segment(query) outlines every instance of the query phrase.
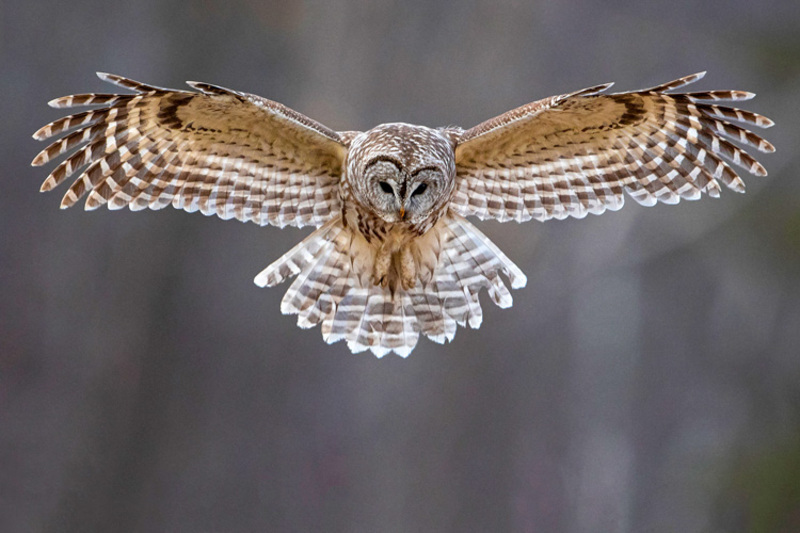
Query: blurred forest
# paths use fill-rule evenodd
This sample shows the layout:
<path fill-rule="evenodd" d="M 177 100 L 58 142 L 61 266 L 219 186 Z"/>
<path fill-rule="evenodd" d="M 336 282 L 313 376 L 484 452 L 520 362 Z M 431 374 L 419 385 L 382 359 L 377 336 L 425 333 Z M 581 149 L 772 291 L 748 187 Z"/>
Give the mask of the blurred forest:
<path fill-rule="evenodd" d="M 135 2 L 0 0 L 0 117 L 0 509 L 0 531 L 222 532 L 273 531 L 800 532 L 800 105 L 800 3 L 784 0 L 712 2 L 398 1 L 291 2 L 139 0 Z M 775 119 L 777 125 L 764 133 L 778 152 L 759 157 L 771 174 L 765 178 L 746 176 L 747 195 L 724 190 L 720 199 L 644 208 L 629 200 L 620 212 L 544 224 L 478 224 L 529 276 L 510 311 L 487 304 L 481 330 L 462 330 L 444 347 L 422 339 L 409 359 L 351 354 L 343 343 L 325 346 L 318 329 L 302 331 L 278 307 L 286 286 L 263 291 L 252 283 L 253 276 L 309 232 L 261 227 L 167 209 L 157 212 L 59 210 L 60 192 L 38 194 L 47 170 L 28 166 L 42 146 L 30 137 L 37 128 L 62 115 L 45 104 L 59 95 L 114 89 L 93 76 L 99 69 L 161 86 L 182 87 L 184 79 L 206 81 L 275 99 L 337 130 L 365 129 L 386 121 L 467 127 L 529 101 L 609 81 L 620 91 L 646 87 L 705 69 L 710 74 L 691 89 L 742 89 L 759 93 L 746 107 Z"/>

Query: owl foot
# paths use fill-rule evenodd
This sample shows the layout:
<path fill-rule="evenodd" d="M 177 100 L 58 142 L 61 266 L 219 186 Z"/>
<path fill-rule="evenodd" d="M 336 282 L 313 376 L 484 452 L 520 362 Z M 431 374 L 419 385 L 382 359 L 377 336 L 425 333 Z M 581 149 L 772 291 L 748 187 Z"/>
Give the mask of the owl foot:
<path fill-rule="evenodd" d="M 409 246 L 402 246 L 399 251 L 393 253 L 386 248 L 382 248 L 377 252 L 374 263 L 372 280 L 374 284 L 384 287 L 389 286 L 393 293 L 398 284 L 405 290 L 410 290 L 416 285 L 416 266 L 413 255 Z"/>
<path fill-rule="evenodd" d="M 390 274 L 391 260 L 392 256 L 390 251 L 382 246 L 376 254 L 373 269 L 373 284 L 385 287 L 388 285 Z"/>
<path fill-rule="evenodd" d="M 416 267 L 413 255 L 410 246 L 403 246 L 398 253 L 398 258 L 400 279 L 403 289 L 408 290 L 412 289 L 416 283 Z"/>

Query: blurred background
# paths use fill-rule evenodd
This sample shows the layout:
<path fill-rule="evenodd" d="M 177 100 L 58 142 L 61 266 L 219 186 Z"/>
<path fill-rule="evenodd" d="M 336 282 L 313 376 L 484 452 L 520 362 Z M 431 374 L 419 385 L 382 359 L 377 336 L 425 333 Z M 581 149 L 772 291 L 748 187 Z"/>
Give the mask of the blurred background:
<path fill-rule="evenodd" d="M 151 531 L 446 531 L 641 532 L 800 531 L 800 113 L 800 5 L 790 1 L 731 1 L 716 10 L 711 2 L 395 1 L 297 2 L 144 0 L 114 3 L 92 0 L 17 2 L 0 2 L 0 192 L 0 531 Z M 468 127 L 526 102 L 611 80 L 618 91 L 646 87 L 705 69 L 710 74 L 693 89 L 743 89 L 759 93 L 746 107 L 777 120 L 765 134 L 778 153 L 759 156 L 771 174 L 766 179 L 746 175 L 747 195 L 724 190 L 720 199 L 645 208 L 630 200 L 621 212 L 545 224 L 478 224 L 529 275 L 511 310 L 499 310 L 485 297 L 482 329 L 460 330 L 449 346 L 422 340 L 409 359 L 350 354 L 345 344 L 325 345 L 318 328 L 304 332 L 278 310 L 285 287 L 259 290 L 251 279 L 309 231 L 266 228 L 171 210 L 152 212 L 58 210 L 65 186 L 48 195 L 37 192 L 49 169 L 31 168 L 28 163 L 43 146 L 29 135 L 63 114 L 45 103 L 64 94 L 115 90 L 93 76 L 99 69 L 162 86 L 183 87 L 183 80 L 206 81 L 278 100 L 337 130 L 366 129 L 385 121 Z"/>

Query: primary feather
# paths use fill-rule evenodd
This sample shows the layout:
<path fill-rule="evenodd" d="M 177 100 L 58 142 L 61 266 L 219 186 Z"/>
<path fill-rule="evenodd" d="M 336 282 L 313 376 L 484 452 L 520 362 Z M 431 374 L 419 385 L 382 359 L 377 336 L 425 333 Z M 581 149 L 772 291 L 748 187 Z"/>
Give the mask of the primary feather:
<path fill-rule="evenodd" d="M 280 104 L 255 96 L 205 84 L 193 83 L 202 93 L 164 89 L 109 74 L 98 74 L 102 79 L 134 91 L 132 95 L 85 94 L 62 97 L 51 102 L 52 107 L 65 108 L 101 104 L 99 109 L 74 114 L 48 124 L 34 134 L 35 139 L 44 140 L 77 128 L 38 153 L 32 165 L 42 165 L 76 147 L 83 147 L 69 156 L 45 180 L 41 190 L 50 190 L 77 172 L 83 170 L 64 196 L 61 207 L 70 207 L 87 195 L 86 210 L 106 204 L 113 209 L 122 207 L 159 209 L 169 205 L 192 212 L 280 226 L 321 225 L 339 211 L 337 189 L 346 149 L 337 133 Z"/>
<path fill-rule="evenodd" d="M 697 199 L 704 192 L 716 197 L 720 191 L 719 181 L 737 192 L 744 191 L 744 184 L 730 165 L 736 165 L 753 174 L 766 175 L 764 167 L 743 150 L 726 139 L 731 139 L 765 152 L 775 151 L 770 143 L 731 120 L 760 127 L 770 127 L 773 121 L 757 114 L 704 102 L 723 100 L 746 100 L 754 95 L 740 91 L 712 91 L 696 93 L 666 93 L 701 79 L 703 72 L 647 89 L 613 94 L 602 94 L 607 85 L 544 99 L 513 110 L 463 132 L 456 150 L 458 185 L 450 207 L 463 216 L 475 215 L 482 219 L 493 218 L 501 221 L 577 217 L 618 209 L 624 204 L 624 191 L 641 204 L 676 203 L 680 198 Z"/>

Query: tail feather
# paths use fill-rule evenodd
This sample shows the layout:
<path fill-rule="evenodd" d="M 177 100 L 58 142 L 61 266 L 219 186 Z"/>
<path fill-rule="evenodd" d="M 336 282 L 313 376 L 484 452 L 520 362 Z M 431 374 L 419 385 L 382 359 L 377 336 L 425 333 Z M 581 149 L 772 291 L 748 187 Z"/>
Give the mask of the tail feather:
<path fill-rule="evenodd" d="M 274 286 L 293 276 L 300 274 L 305 268 L 310 263 L 315 259 L 321 249 L 327 246 L 328 242 L 326 238 L 336 224 L 336 220 L 331 220 L 295 246 L 257 275 L 254 281 L 260 287 Z"/>
<path fill-rule="evenodd" d="M 350 294 L 346 295 L 338 307 L 354 314 L 352 321 L 356 325 L 346 335 L 346 343 L 353 353 L 359 353 L 369 349 L 370 343 L 370 329 L 364 325 L 364 320 L 367 315 L 363 310 L 367 307 L 369 296 L 369 290 L 361 288 L 359 289 L 353 289 Z"/>
<path fill-rule="evenodd" d="M 309 328 L 320 323 L 324 340 L 330 344 L 344 339 L 353 353 L 370 350 L 380 358 L 392 351 L 406 358 L 416 345 L 421 333 L 437 343 L 450 342 L 454 337 L 458 325 L 478 329 L 483 319 L 478 293 L 485 288 L 493 302 L 504 308 L 512 305 L 512 297 L 500 274 L 508 278 L 513 289 L 525 285 L 525 276 L 490 240 L 463 218 L 451 214 L 441 219 L 430 231 L 415 242 L 414 257 L 417 262 L 418 282 L 410 291 L 373 285 L 370 279 L 376 250 L 358 234 L 343 226 L 340 220 L 329 221 L 259 274 L 254 281 L 261 286 L 273 286 L 293 276 L 297 276 L 282 300 L 281 310 L 285 314 L 298 314 L 298 327 Z"/>
<path fill-rule="evenodd" d="M 354 353 L 369 349 L 380 358 L 393 350 L 405 358 L 417 343 L 419 331 L 408 294 L 395 293 L 394 299 L 387 298 L 382 289 L 372 291 L 362 290 L 356 291 L 357 296 L 353 298 L 345 297 L 339 307 L 333 321 L 332 339 L 325 339 L 331 342 L 343 338 L 347 339 L 348 346 Z"/>
<path fill-rule="evenodd" d="M 352 343 L 353 334 L 358 334 L 360 330 L 368 334 L 370 330 L 363 323 L 368 317 L 367 311 L 370 305 L 370 291 L 366 288 L 357 288 L 353 287 L 347 293 L 343 295 L 329 321 L 329 331 L 325 341 L 330 343 L 345 339 Z"/>
<path fill-rule="evenodd" d="M 479 328 L 482 321 L 482 310 L 478 300 L 477 293 L 484 284 L 485 280 L 480 271 L 476 271 L 470 261 L 462 258 L 464 248 L 457 249 L 453 246 L 446 246 L 443 250 L 445 257 L 445 270 L 462 293 L 458 295 L 458 288 L 451 292 L 457 294 L 460 320 L 459 324 L 465 327 L 465 321 L 473 329 Z M 463 245 L 458 235 L 453 241 Z"/>
<path fill-rule="evenodd" d="M 420 323 L 420 329 L 429 338 L 435 342 L 442 344 L 450 341 L 454 338 L 457 327 L 456 321 L 451 316 L 446 313 L 439 297 L 432 292 L 433 289 L 426 287 L 423 290 L 412 295 L 414 309 L 417 319 Z"/>
<path fill-rule="evenodd" d="M 382 301 L 383 305 L 377 305 L 374 310 L 368 308 L 367 313 L 371 315 L 371 324 L 379 333 L 375 346 L 391 349 L 403 357 L 407 357 L 418 341 L 419 333 L 419 326 L 410 297 L 407 292 L 395 294 L 394 301 Z"/>
<path fill-rule="evenodd" d="M 327 246 L 320 249 L 317 256 L 296 278 L 287 291 L 281 303 L 281 311 L 285 314 L 296 314 L 315 306 L 321 295 L 329 292 L 330 288 L 342 274 L 342 268 L 338 261 L 339 257 L 333 246 Z"/>

